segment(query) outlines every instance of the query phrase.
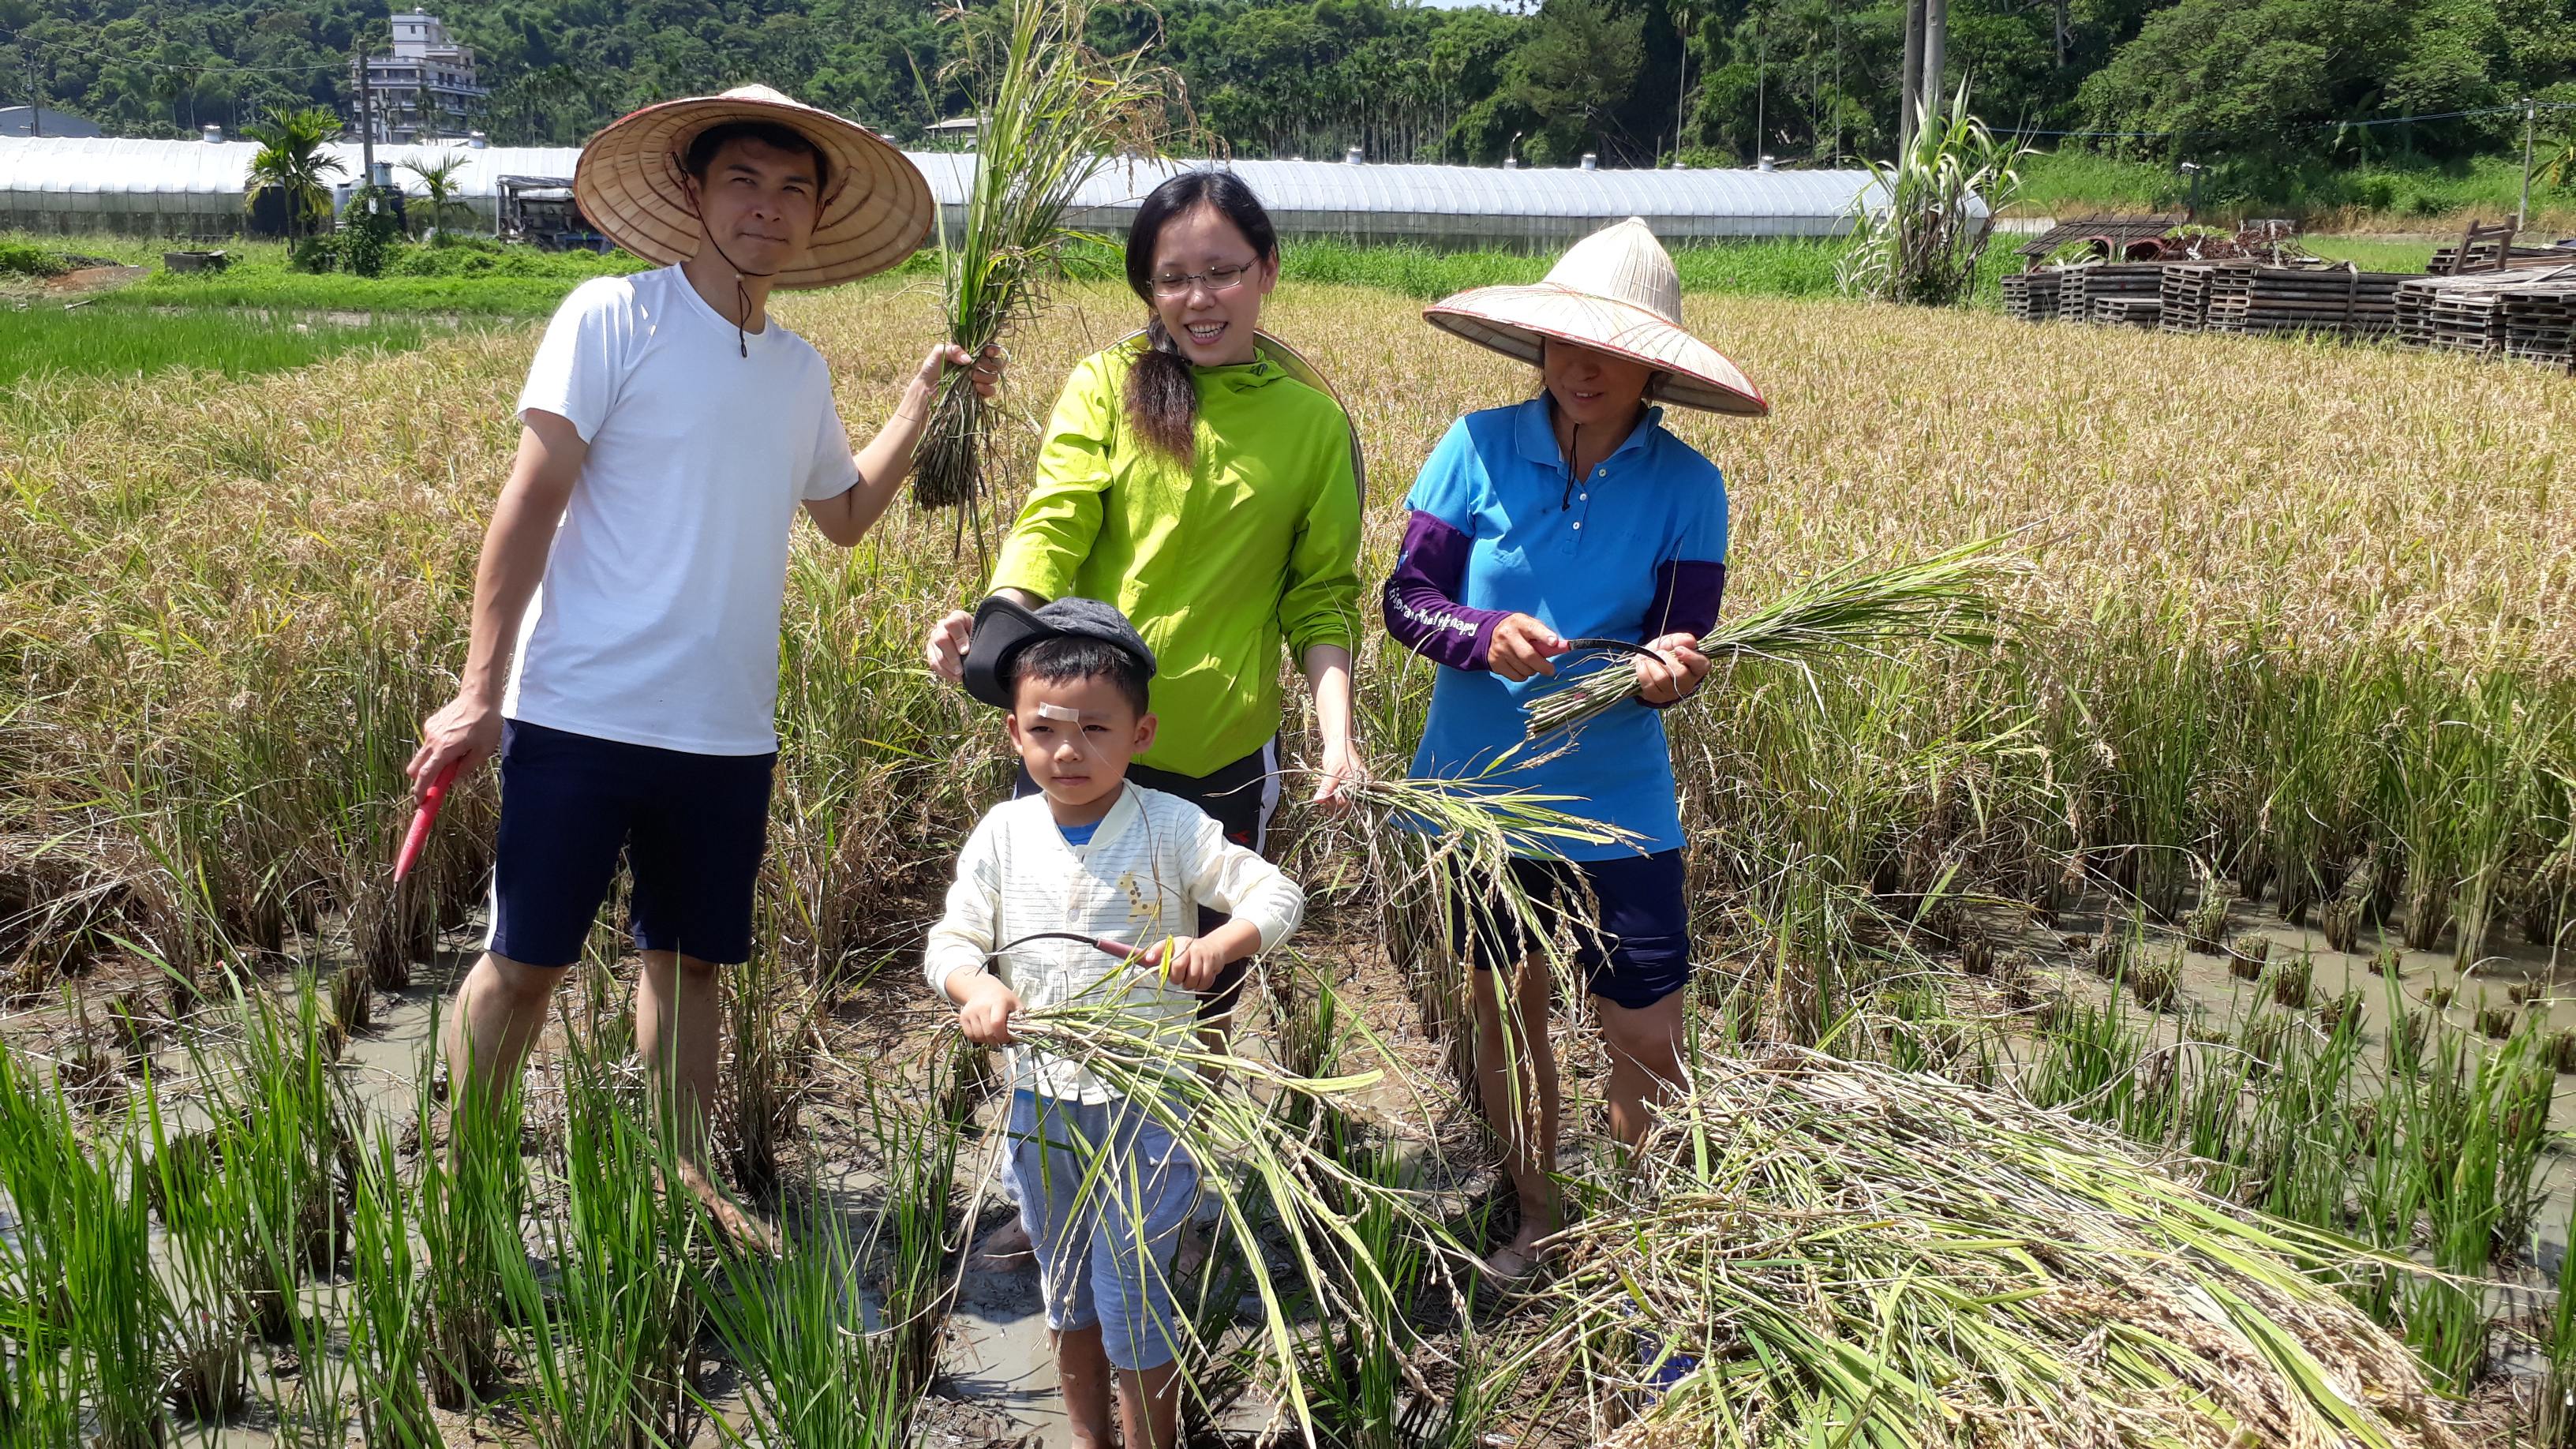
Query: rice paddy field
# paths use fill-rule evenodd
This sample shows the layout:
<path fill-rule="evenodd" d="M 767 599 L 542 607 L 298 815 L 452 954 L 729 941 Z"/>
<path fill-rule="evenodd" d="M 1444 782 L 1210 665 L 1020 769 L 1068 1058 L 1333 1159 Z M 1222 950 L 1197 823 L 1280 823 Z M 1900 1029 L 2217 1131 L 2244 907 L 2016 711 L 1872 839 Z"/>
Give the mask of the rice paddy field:
<path fill-rule="evenodd" d="M 1568 1028 L 1570 1234 L 1553 1279 L 1506 1296 L 1463 1267 L 1503 1235 L 1491 1146 L 1459 1091 L 1458 976 L 1431 943 L 1419 849 L 1375 814 L 1287 814 L 1284 859 L 1314 901 L 1294 945 L 1265 960 L 1229 1109 L 1240 1214 L 1191 1294 L 1188 1421 L 1204 1442 L 2303 1446 L 2564 1443 L 2576 1355 L 2567 1137 L 2576 1004 L 2561 967 L 2576 934 L 2576 391 L 2562 373 L 2366 347 L 2020 326 L 1993 314 L 1700 293 L 1689 319 L 1765 388 L 1769 420 L 1666 419 L 1726 469 L 1733 509 L 1730 612 L 1845 564 L 1898 562 L 2005 533 L 1995 644 L 1853 653 L 1811 669 L 1739 660 L 1670 720 L 1692 844 L 1694 1081 L 1631 1171 L 1606 1146 L 1597 1042 Z M 536 332 L 497 324 L 331 354 L 278 372 L 32 373 L 0 389 L 0 1426 L 19 1444 L 889 1445 L 1060 1441 L 1030 1274 L 967 1263 L 967 1233 L 991 1223 L 989 1078 L 919 985 L 918 951 L 958 842 L 1009 779 L 999 731 L 919 663 L 922 631 L 979 591 L 975 530 L 903 505 L 854 553 L 799 536 L 785 609 L 779 774 L 756 961 L 729 976 L 725 1169 L 790 1243 L 776 1261 L 732 1253 L 686 1205 L 631 1063 L 633 962 L 604 927 L 563 999 L 521 1103 L 451 1112 L 422 1044 L 478 939 L 494 782 L 462 786 L 418 876 L 389 883 L 417 722 L 450 693 L 480 531 L 517 437 L 509 414 Z M 1264 318 L 1336 381 L 1368 452 L 1368 581 L 1387 574 L 1411 472 L 1458 413 L 1527 395 L 1529 372 L 1432 332 L 1398 291 L 1293 281 Z M 874 426 L 936 328 L 937 295 L 901 277 L 779 302 L 833 366 L 853 433 Z M 1071 363 L 1140 320 L 1123 291 L 1081 285 L 1014 341 L 1009 409 L 1034 426 Z M 1360 659 L 1365 743 L 1385 774 L 1408 759 L 1430 680 L 1372 625 Z M 1034 438 L 1014 428 L 996 475 L 1024 480 Z"/>

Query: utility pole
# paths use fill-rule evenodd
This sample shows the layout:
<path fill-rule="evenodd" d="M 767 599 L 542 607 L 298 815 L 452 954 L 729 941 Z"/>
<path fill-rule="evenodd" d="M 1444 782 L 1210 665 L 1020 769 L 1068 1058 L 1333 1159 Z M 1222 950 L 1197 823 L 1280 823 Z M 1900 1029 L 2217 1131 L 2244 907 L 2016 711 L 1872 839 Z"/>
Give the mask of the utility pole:
<path fill-rule="evenodd" d="M 1684 7 L 1676 10 L 1677 25 L 1680 35 L 1679 73 L 1680 77 L 1677 87 L 1675 166 L 1681 163 L 1686 134 L 1687 100 L 1687 73 L 1690 35 L 1688 10 Z"/>
<path fill-rule="evenodd" d="M 1928 109 L 1946 105 L 1947 95 L 1943 81 L 1947 19 L 1949 0 L 1925 0 L 1924 36 L 1922 50 L 1923 75 L 1918 93 L 1920 104 Z"/>
<path fill-rule="evenodd" d="M 1757 167 L 1763 154 L 1767 124 L 1767 37 L 1761 32 L 1758 14 L 1755 19 L 1757 47 L 1757 118 L 1754 150 Z"/>
<path fill-rule="evenodd" d="M 2528 226 L 2529 199 L 2533 167 L 2533 136 L 2536 113 L 2536 105 L 2533 98 L 2527 96 L 2522 100 L 2525 111 L 2525 127 L 2520 198 L 2517 211 L 2517 231 Z"/>
<path fill-rule="evenodd" d="M 1927 0 L 1906 0 L 1905 25 L 1900 92 L 1899 157 L 1910 152 L 1917 114 L 1924 41 L 1925 9 Z"/>
<path fill-rule="evenodd" d="M 373 126 L 371 95 L 371 80 L 365 40 L 362 34 L 357 41 L 355 57 L 359 84 L 361 142 L 362 150 L 362 185 L 371 189 L 374 183 Z"/>

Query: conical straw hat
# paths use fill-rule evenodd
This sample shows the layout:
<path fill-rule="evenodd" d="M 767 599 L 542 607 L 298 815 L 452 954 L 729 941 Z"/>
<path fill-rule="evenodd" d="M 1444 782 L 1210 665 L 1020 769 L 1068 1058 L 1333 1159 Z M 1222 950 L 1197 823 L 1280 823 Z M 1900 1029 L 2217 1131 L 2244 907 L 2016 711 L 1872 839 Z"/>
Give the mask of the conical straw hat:
<path fill-rule="evenodd" d="M 1626 357 L 1655 368 L 1662 374 L 1648 394 L 1662 401 L 1723 413 L 1759 416 L 1769 411 L 1762 394 L 1729 359 L 1688 333 L 1682 325 L 1681 288 L 1675 264 L 1641 218 L 1632 217 L 1595 232 L 1570 248 L 1538 285 L 1481 287 L 1458 293 L 1426 309 L 1424 318 L 1435 326 L 1533 365 L 1540 363 L 1544 340 L 1551 338 Z"/>
<path fill-rule="evenodd" d="M 648 106 L 611 123 L 587 143 L 576 167 L 575 194 L 583 213 L 602 233 L 629 251 L 660 264 L 678 263 L 696 255 L 703 234 L 686 189 L 682 160 L 691 142 L 708 127 L 737 120 L 784 124 L 810 139 L 827 159 L 829 173 L 806 254 L 775 276 L 778 287 L 813 288 L 870 275 L 902 263 L 928 238 L 937 208 L 926 179 L 899 150 L 862 126 L 761 85 L 745 85 L 715 96 L 687 98 Z"/>

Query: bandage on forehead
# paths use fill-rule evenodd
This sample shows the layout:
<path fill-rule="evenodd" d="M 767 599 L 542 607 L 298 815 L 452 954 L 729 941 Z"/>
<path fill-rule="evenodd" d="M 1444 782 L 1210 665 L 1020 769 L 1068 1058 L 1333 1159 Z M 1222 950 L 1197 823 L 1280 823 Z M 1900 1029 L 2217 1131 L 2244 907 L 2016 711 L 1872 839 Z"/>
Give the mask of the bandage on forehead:
<path fill-rule="evenodd" d="M 1039 702 L 1035 707 L 1040 718 L 1079 723 L 1080 717 L 1079 711 L 1051 702 Z"/>

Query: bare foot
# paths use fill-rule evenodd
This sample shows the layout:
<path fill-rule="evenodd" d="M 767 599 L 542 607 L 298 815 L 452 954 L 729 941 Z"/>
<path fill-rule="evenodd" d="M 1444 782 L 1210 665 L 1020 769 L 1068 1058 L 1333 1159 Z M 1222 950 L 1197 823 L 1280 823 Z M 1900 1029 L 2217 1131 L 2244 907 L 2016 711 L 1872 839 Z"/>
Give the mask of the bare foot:
<path fill-rule="evenodd" d="M 680 1169 L 682 1182 L 698 1199 L 719 1232 L 737 1249 L 773 1257 L 781 1255 L 782 1243 L 776 1227 L 757 1215 L 746 1210 L 721 1191 L 697 1164 L 683 1162 Z"/>
<path fill-rule="evenodd" d="M 1486 1256 L 1482 1261 L 1487 1275 L 1506 1288 L 1524 1285 L 1537 1276 L 1549 1254 L 1541 1243 L 1553 1230 L 1543 1225 L 1526 1221 L 1512 1239 Z"/>
<path fill-rule="evenodd" d="M 1008 1222 L 988 1235 L 976 1248 L 970 1258 L 970 1266 L 986 1270 L 1014 1268 L 1033 1255 L 1033 1246 L 1023 1220 L 1015 1214 Z"/>

